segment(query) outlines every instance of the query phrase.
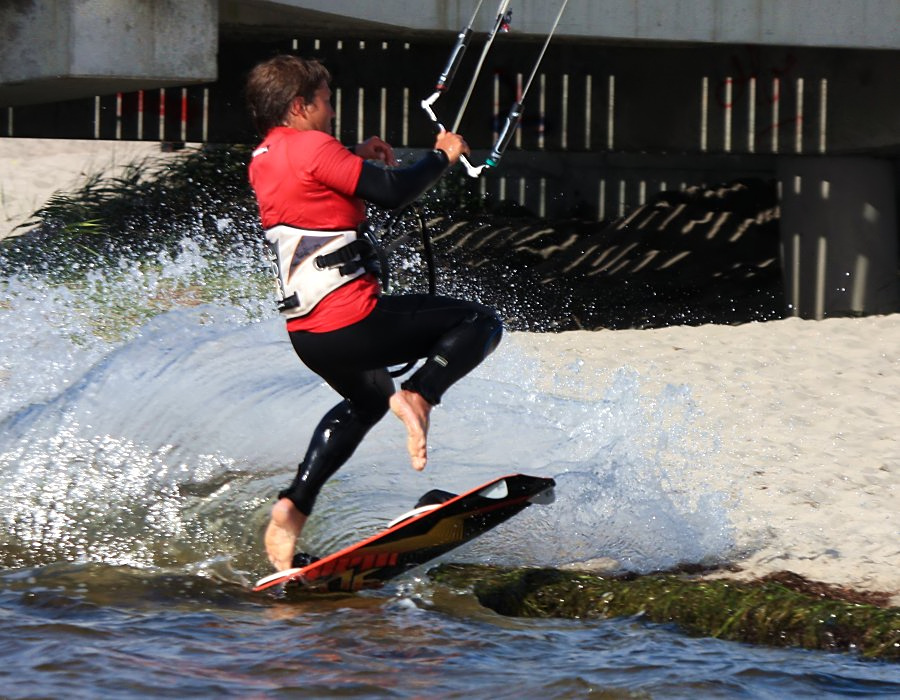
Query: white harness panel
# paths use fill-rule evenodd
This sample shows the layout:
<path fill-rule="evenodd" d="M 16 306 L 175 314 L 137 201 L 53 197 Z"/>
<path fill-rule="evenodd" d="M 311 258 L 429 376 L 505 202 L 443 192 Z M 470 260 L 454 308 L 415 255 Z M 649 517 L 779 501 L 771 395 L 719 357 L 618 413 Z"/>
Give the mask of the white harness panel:
<path fill-rule="evenodd" d="M 361 265 L 348 274 L 341 274 L 339 265 L 328 267 L 319 267 L 315 260 L 320 256 L 332 253 L 357 240 L 357 232 L 353 230 L 336 232 L 307 230 L 284 225 L 279 225 L 264 231 L 271 250 L 274 252 L 273 269 L 276 275 L 277 286 L 280 297 L 279 310 L 288 318 L 304 316 L 310 313 L 319 302 L 332 291 L 365 273 L 365 269 Z"/>

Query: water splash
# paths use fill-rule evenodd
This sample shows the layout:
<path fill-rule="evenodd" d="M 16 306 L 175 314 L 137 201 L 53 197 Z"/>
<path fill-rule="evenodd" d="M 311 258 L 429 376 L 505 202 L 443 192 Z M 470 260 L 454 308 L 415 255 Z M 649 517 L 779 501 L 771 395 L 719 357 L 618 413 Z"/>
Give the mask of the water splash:
<path fill-rule="evenodd" d="M 577 380 L 606 390 L 600 399 L 575 399 L 545 391 L 527 389 L 543 382 L 524 371 L 510 372 L 520 379 L 499 395 L 494 391 L 484 412 L 454 431 L 486 438 L 469 446 L 486 462 L 556 477 L 556 503 L 549 507 L 534 506 L 499 531 L 497 538 L 472 544 L 473 560 L 510 564 L 564 565 L 595 562 L 604 568 L 645 572 L 689 563 L 710 565 L 726 560 L 735 547 L 728 496 L 712 487 L 709 477 L 717 472 L 718 439 L 703 427 L 701 410 L 693 401 L 688 387 L 667 385 L 655 395 L 646 386 L 646 379 L 629 369 L 619 369 L 607 379 L 582 377 Z M 570 383 L 577 373 L 562 380 Z"/>
<path fill-rule="evenodd" d="M 247 250 L 223 255 L 204 244 L 183 238 L 176 254 L 160 251 L 150 260 L 122 256 L 114 265 L 100 267 L 78 255 L 68 263 L 69 272 L 83 270 L 83 274 L 61 280 L 57 271 L 42 270 L 39 264 L 0 280 L 0 388 L 0 419 L 30 403 L 45 401 L 71 385 L 87 368 L 139 333 L 143 323 L 168 310 L 209 303 L 220 320 L 246 323 L 275 315 L 264 295 L 259 261 Z"/>
<path fill-rule="evenodd" d="M 5 533 L 0 559 L 5 566 L 28 566 L 64 559 L 134 566 L 194 566 L 223 557 L 249 569 L 264 570 L 258 533 L 274 494 L 288 482 L 315 422 L 338 398 L 296 360 L 274 311 L 256 250 L 239 247 L 223 251 L 186 239 L 175 253 L 161 252 L 142 262 L 125 256 L 110 268 L 88 270 L 76 280 L 57 280 L 44 272 L 28 271 L 0 280 L 5 296 L 0 308 L 0 426 L 0 522 Z M 541 372 L 525 344 L 506 344 L 451 392 L 433 417 L 431 465 L 425 475 L 413 474 L 406 462 L 401 428 L 385 420 L 369 434 L 364 447 L 325 489 L 303 540 L 313 551 L 324 552 L 376 530 L 432 487 L 461 491 L 504 473 L 521 472 L 556 477 L 558 500 L 552 507 L 535 507 L 460 552 L 463 557 L 500 563 L 561 565 L 604 557 L 624 569 L 645 571 L 687 562 L 709 562 L 726 558 L 732 546 L 727 500 L 709 485 L 704 475 L 715 468 L 716 439 L 702 429 L 702 415 L 686 387 L 669 386 L 653 394 L 640 376 L 626 368 L 603 378 L 584 376 L 578 362 L 559 368 L 550 382 Z"/>

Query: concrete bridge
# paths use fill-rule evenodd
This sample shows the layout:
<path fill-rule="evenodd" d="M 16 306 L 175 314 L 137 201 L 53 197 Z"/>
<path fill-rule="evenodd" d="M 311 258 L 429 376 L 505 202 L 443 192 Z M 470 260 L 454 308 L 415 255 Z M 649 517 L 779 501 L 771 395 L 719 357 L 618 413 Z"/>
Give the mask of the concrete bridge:
<path fill-rule="evenodd" d="M 367 36 L 380 39 L 442 37 L 468 23 L 478 0 L 168 0 L 150 3 L 143 0 L 17 0 L 0 4 L 0 106 L 31 104 L 131 90 L 214 81 L 217 77 L 217 54 L 221 37 Z M 733 45 L 773 45 L 862 49 L 900 49 L 900 4 L 892 0 L 583 0 L 570 0 L 557 32 L 560 40 L 629 41 L 660 43 L 711 43 Z M 557 3 L 544 0 L 519 0 L 512 5 L 517 34 L 543 35 L 555 14 Z M 486 0 L 473 28 L 485 32 L 493 22 L 495 0 Z"/>
<path fill-rule="evenodd" d="M 792 312 L 804 316 L 895 311 L 898 304 L 896 175 L 900 145 L 900 1 L 887 0 L 570 0 L 536 85 L 526 100 L 526 118 L 500 168 L 480 180 L 481 192 L 516 200 L 541 214 L 558 215 L 576 206 L 601 218 L 624 213 L 662 190 L 747 176 L 777 178 L 782 195 L 782 259 Z M 17 0 L 0 5 L 0 136 L 239 142 L 254 140 L 239 92 L 248 66 L 276 51 L 296 51 L 325 58 L 335 74 L 339 137 L 348 141 L 379 132 L 401 147 L 425 147 L 432 136 L 417 103 L 429 93 L 459 29 L 469 21 L 478 0 L 159 0 Z M 496 43 L 460 130 L 482 151 L 492 144 L 498 125 L 529 69 L 559 6 L 553 0 L 513 0 L 513 32 Z M 498 0 L 485 0 L 473 28 L 484 33 L 494 21 Z M 457 107 L 449 96 L 441 108 L 451 113 Z"/>

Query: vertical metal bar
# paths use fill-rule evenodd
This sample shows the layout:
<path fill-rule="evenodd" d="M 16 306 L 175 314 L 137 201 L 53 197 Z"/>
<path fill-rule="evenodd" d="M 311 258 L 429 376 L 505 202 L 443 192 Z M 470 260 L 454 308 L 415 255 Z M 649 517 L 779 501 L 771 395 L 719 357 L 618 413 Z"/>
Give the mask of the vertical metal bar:
<path fill-rule="evenodd" d="M 160 88 L 159 93 L 159 113 L 158 136 L 158 140 L 165 141 L 165 126 L 166 104 L 166 92 L 165 88 Z"/>
<path fill-rule="evenodd" d="M 700 151 L 705 153 L 708 149 L 708 117 L 709 95 L 709 80 L 708 76 L 703 76 L 701 83 L 701 117 L 699 141 Z"/>
<path fill-rule="evenodd" d="M 819 320 L 824 319 L 827 270 L 828 243 L 826 236 L 820 236 L 817 240 L 816 265 L 815 319 Z"/>
<path fill-rule="evenodd" d="M 794 316 L 799 316 L 800 312 L 801 264 L 801 242 L 800 233 L 795 230 L 792 234 L 791 239 L 792 257 L 791 261 L 792 273 L 791 277 L 792 281 L 791 300 Z M 793 193 L 795 197 L 799 197 L 802 192 L 802 178 L 799 176 L 794 176 L 790 185 L 793 189 Z M 781 200 L 781 194 L 779 191 L 779 200 Z"/>
<path fill-rule="evenodd" d="M 402 146 L 407 147 L 409 140 L 409 108 L 410 92 L 409 87 L 403 87 L 403 95 L 402 138 Z"/>
<path fill-rule="evenodd" d="M 385 137 L 387 130 L 387 87 L 381 87 L 380 92 L 380 112 L 379 129 L 378 134 L 383 137 Z"/>
<path fill-rule="evenodd" d="M 828 87 L 828 82 L 826 78 L 820 79 L 819 102 L 819 138 L 818 149 L 820 154 L 825 154 L 827 151 L 827 135 Z"/>
<path fill-rule="evenodd" d="M 727 153 L 731 151 L 732 109 L 733 105 L 732 101 L 733 97 L 733 78 L 729 76 L 725 78 L 725 93 L 724 116 L 724 133 L 723 150 Z"/>
<path fill-rule="evenodd" d="M 517 86 L 516 91 L 517 97 L 516 101 L 520 103 L 522 98 L 523 75 L 521 73 L 517 73 Z M 517 148 L 521 149 L 522 145 L 522 131 L 517 127 L 515 133 L 515 140 Z"/>
<path fill-rule="evenodd" d="M 335 106 L 334 134 L 337 139 L 342 139 L 342 98 L 343 96 L 341 87 L 336 87 L 334 92 Z"/>
<path fill-rule="evenodd" d="M 585 123 L 584 140 L 584 150 L 591 151 L 591 142 L 592 96 L 592 75 L 588 74 L 585 78 L 585 112 L 584 119 Z"/>
<path fill-rule="evenodd" d="M 137 115 L 136 136 L 138 140 L 143 140 L 144 130 L 144 90 L 137 90 Z"/>
<path fill-rule="evenodd" d="M 851 295 L 851 307 L 853 311 L 860 312 L 865 309 L 866 300 L 865 295 L 867 279 L 869 268 L 869 258 L 863 254 L 859 254 L 856 258 L 854 266 Z"/>
<path fill-rule="evenodd" d="M 795 140 L 794 147 L 795 153 L 800 154 L 803 152 L 803 136 L 804 114 L 804 79 L 801 77 L 796 79 L 796 107 L 795 130 Z"/>
<path fill-rule="evenodd" d="M 538 117 L 538 135 L 537 148 L 541 150 L 545 149 L 545 127 L 546 105 L 546 75 L 541 73 L 539 84 Z"/>
<path fill-rule="evenodd" d="M 122 92 L 116 92 L 115 109 L 115 128 L 114 132 L 116 140 L 122 140 Z"/>
<path fill-rule="evenodd" d="M 800 256 L 801 252 L 800 235 L 795 231 L 791 236 L 790 240 L 791 248 L 791 263 L 792 273 L 790 276 L 791 283 L 790 296 L 790 303 L 792 315 L 796 317 L 800 316 L 800 311 L 799 307 L 800 301 Z"/>
<path fill-rule="evenodd" d="M 492 141 L 496 141 L 499 135 L 500 121 L 500 102 L 499 98 L 500 92 L 500 80 L 499 75 L 495 73 L 493 79 L 493 114 L 495 115 L 492 136 Z"/>
<path fill-rule="evenodd" d="M 771 124 L 772 132 L 771 141 L 773 153 L 778 153 L 779 149 L 779 129 L 780 131 L 779 116 L 780 86 L 780 78 L 774 77 L 772 85 L 772 105 Z"/>
<path fill-rule="evenodd" d="M 181 91 L 180 120 L 180 141 L 185 142 L 187 139 L 188 104 L 188 89 L 183 87 Z"/>
<path fill-rule="evenodd" d="M 203 94 L 203 104 L 202 127 L 202 140 L 205 144 L 208 140 L 209 128 L 209 89 L 204 87 Z"/>
<path fill-rule="evenodd" d="M 750 77 L 748 85 L 748 124 L 747 143 L 748 153 L 755 153 L 756 108 L 756 77 Z"/>
<path fill-rule="evenodd" d="M 607 125 L 607 146 L 608 150 L 613 150 L 614 146 L 615 116 L 615 75 L 610 75 L 608 79 L 608 102 Z"/>
<path fill-rule="evenodd" d="M 356 140 L 361 141 L 365 139 L 365 132 L 364 117 L 365 107 L 364 102 L 365 92 L 365 88 L 359 86 L 357 95 L 358 99 L 357 112 L 357 125 Z"/>
<path fill-rule="evenodd" d="M 598 221 L 603 221 L 606 217 L 606 180 L 602 177 L 599 182 L 598 203 Z"/>

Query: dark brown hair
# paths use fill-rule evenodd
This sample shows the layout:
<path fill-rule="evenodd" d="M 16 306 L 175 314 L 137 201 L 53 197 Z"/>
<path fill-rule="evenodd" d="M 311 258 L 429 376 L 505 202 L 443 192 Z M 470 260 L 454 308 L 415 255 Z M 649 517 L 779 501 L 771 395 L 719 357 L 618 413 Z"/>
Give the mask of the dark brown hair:
<path fill-rule="evenodd" d="M 291 55 L 278 55 L 255 66 L 249 74 L 245 89 L 245 93 L 250 113 L 259 134 L 264 137 L 272 128 L 283 123 L 293 99 L 299 96 L 307 102 L 312 102 L 315 98 L 315 94 L 323 82 L 328 83 L 331 79 L 330 73 L 319 61 L 312 59 L 304 59 Z"/>

